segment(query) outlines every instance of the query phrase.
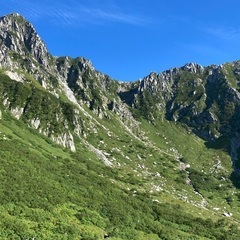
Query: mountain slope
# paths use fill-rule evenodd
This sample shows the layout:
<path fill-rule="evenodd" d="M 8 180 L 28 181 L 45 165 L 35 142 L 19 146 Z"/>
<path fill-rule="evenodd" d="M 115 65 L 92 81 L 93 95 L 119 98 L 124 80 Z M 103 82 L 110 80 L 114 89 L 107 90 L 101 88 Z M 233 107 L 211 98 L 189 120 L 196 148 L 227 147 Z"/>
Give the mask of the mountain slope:
<path fill-rule="evenodd" d="M 159 74 L 153 73 L 139 81 L 130 83 L 121 83 L 95 70 L 90 61 L 83 58 L 55 57 L 51 55 L 31 24 L 18 14 L 11 14 L 0 18 L 0 119 L 1 177 L 2 181 L 1 200 L 1 217 L 0 226 L 2 239 L 30 238 L 43 239 L 101 239 L 105 238 L 118 239 L 237 239 L 240 218 L 238 162 L 239 134 L 239 62 L 204 68 L 196 64 L 188 64 L 181 68 L 172 69 Z"/>
<path fill-rule="evenodd" d="M 29 238 L 29 236 L 38 239 L 103 239 L 104 235 L 112 239 L 165 239 L 189 239 L 193 238 L 206 239 L 237 239 L 238 233 L 236 226 L 239 213 L 233 212 L 232 207 L 238 207 L 234 202 L 231 207 L 223 203 L 219 204 L 222 195 L 212 192 L 215 198 L 205 199 L 199 194 L 190 192 L 191 186 L 185 186 L 184 175 L 177 173 L 181 170 L 170 169 L 176 165 L 170 156 L 163 156 L 161 161 L 155 158 L 162 155 L 158 153 L 153 153 L 155 162 L 155 176 L 150 171 L 150 161 L 145 163 L 148 168 L 142 171 L 143 165 L 131 171 L 132 162 L 128 162 L 128 166 L 112 168 L 106 166 L 83 145 L 77 146 L 78 151 L 73 153 L 60 148 L 41 136 L 34 130 L 30 130 L 22 123 L 13 119 L 9 114 L 4 114 L 1 120 L 1 180 L 2 184 L 1 191 L 1 239 Z M 233 213 L 232 219 L 223 219 L 222 213 Z M 195 139 L 196 143 L 202 147 L 204 153 L 204 145 Z M 219 210 L 213 210 L 213 206 L 219 206 Z M 235 191 L 232 187 L 228 191 Z M 227 193 L 226 188 L 221 191 Z M 216 152 L 211 155 L 215 156 Z"/>

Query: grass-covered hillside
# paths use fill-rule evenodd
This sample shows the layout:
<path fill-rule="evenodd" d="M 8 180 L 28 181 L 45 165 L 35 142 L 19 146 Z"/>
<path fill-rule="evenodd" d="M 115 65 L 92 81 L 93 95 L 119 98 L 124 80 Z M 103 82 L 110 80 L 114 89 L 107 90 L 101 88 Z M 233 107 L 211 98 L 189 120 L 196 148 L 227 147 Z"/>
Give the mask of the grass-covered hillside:
<path fill-rule="evenodd" d="M 73 153 L 60 147 L 19 121 L 14 119 L 4 111 L 0 123 L 1 199 L 0 239 L 101 239 L 105 238 L 114 239 L 235 239 L 239 236 L 238 223 L 240 218 L 239 213 L 239 194 L 237 190 L 229 179 L 231 166 L 229 158 L 223 149 L 208 149 L 204 143 L 193 135 L 189 134 L 179 126 L 166 122 L 153 126 L 143 122 L 147 145 L 129 135 L 121 136 L 116 141 L 102 137 L 101 141 L 99 133 L 92 141 L 93 146 L 97 141 L 106 146 L 101 149 L 110 152 L 117 161 L 116 166 L 108 166 L 102 161 L 82 142 L 78 142 L 77 152 Z M 111 129 L 114 134 L 120 134 L 122 131 L 120 127 Z M 175 159 L 175 155 L 182 155 L 180 163 Z M 190 164 L 188 171 L 184 170 L 183 164 Z M 225 213 L 234 214 L 230 217 L 223 216 Z M 191 179 L 191 184 L 186 184 L 187 178 Z M 151 145 L 152 139 L 157 144 Z M 216 166 L 221 160 L 221 167 Z M 171 148 L 176 144 L 176 149 Z"/>

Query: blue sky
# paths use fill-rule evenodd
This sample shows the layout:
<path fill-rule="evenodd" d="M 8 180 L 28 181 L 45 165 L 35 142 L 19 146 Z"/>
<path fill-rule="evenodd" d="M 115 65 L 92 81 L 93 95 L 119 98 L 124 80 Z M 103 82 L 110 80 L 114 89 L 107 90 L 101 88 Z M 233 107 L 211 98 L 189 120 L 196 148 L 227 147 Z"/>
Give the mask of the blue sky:
<path fill-rule="evenodd" d="M 60 0 L 56 1 L 38 0 L 0 0 L 0 16 L 13 12 L 18 12 L 32 23 L 52 54 L 56 56 L 69 56 L 74 57 L 81 56 L 91 60 L 96 69 L 111 76 L 112 78 L 123 81 L 130 81 L 139 79 L 147 75 L 152 71 L 159 72 L 170 68 L 183 66 L 185 63 L 194 62 L 202 65 L 219 64 L 240 59 L 240 0 L 221 1 L 211 0 L 197 0 L 193 1 L 187 0 L 82 0 Z"/>

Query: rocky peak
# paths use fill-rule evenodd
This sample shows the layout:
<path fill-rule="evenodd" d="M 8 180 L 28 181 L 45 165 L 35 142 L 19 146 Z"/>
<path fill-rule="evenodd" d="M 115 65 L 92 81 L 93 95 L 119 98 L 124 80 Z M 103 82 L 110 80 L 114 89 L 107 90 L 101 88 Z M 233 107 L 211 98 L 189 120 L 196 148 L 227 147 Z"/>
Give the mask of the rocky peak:
<path fill-rule="evenodd" d="M 201 73 L 204 69 L 201 65 L 194 63 L 188 63 L 186 64 L 182 67 L 181 68 L 182 70 L 190 72 L 195 74 L 197 73 Z"/>
<path fill-rule="evenodd" d="M 201 73 L 205 70 L 204 69 L 201 65 L 194 63 L 188 63 L 183 66 L 184 67 L 170 69 L 158 74 L 154 72 L 150 73 L 150 74 L 141 80 L 140 85 L 140 90 L 150 90 L 152 93 L 160 91 L 172 91 L 169 89 L 173 84 L 173 80 L 175 76 L 175 75 L 179 73 L 179 70 L 181 70 L 195 74 Z"/>
<path fill-rule="evenodd" d="M 7 54 L 11 56 L 11 52 L 15 52 L 19 55 L 27 57 L 28 56 L 32 57 L 36 61 L 40 64 L 46 67 L 49 65 L 48 60 L 50 56 L 44 43 L 39 36 L 36 31 L 32 24 L 25 20 L 23 17 L 16 13 L 15 13 L 0 17 L 0 44 L 1 42 L 0 49 L 1 56 L 0 63 L 9 66 L 9 62 L 2 59 L 3 58 L 8 58 Z"/>

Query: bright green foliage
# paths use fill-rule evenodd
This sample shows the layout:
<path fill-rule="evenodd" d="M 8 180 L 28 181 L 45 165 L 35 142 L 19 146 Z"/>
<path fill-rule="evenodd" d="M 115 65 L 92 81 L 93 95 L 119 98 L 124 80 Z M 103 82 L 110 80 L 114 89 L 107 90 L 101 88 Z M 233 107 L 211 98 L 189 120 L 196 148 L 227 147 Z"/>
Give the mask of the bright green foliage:
<path fill-rule="evenodd" d="M 154 99 L 154 97 L 147 91 L 145 90 L 139 94 L 136 100 L 135 109 L 133 109 L 133 113 L 135 117 L 139 119 L 140 118 L 142 117 L 148 120 L 152 120 L 157 117 L 156 99 Z"/>
<path fill-rule="evenodd" d="M 72 129 L 75 127 L 73 126 L 74 120 L 74 106 L 67 102 L 61 101 L 51 94 L 38 88 L 34 86 L 30 83 L 23 83 L 14 81 L 4 74 L 0 74 L 0 92 L 2 101 L 6 101 L 10 104 L 6 106 L 11 110 L 19 106 L 23 108 L 24 113 L 22 118 L 24 122 L 28 123 L 31 119 L 40 119 L 41 123 L 40 127 L 44 129 L 48 128 L 48 132 L 57 134 L 66 131 L 66 124 Z"/>
<path fill-rule="evenodd" d="M 153 202 L 150 194 L 138 192 L 134 195 L 123 186 L 129 179 L 121 179 L 122 170 L 109 168 L 98 162 L 95 156 L 84 147 L 80 147 L 77 153 L 71 153 L 55 146 L 34 131 L 30 131 L 22 124 L 5 114 L 0 126 L 1 136 L 0 140 L 1 150 L 0 154 L 1 168 L 1 181 L 2 185 L 0 196 L 1 205 L 0 238 L 5 239 L 27 238 L 44 239 L 102 239 L 105 234 L 109 234 L 109 239 L 214 239 L 237 239 L 238 230 L 227 221 L 219 227 L 220 221 L 198 218 L 188 213 L 179 205 Z M 138 190 L 140 178 L 136 178 L 137 182 L 133 183 Z M 115 179 L 119 184 L 114 184 L 111 179 Z M 144 146 L 139 145 L 139 149 Z"/>

